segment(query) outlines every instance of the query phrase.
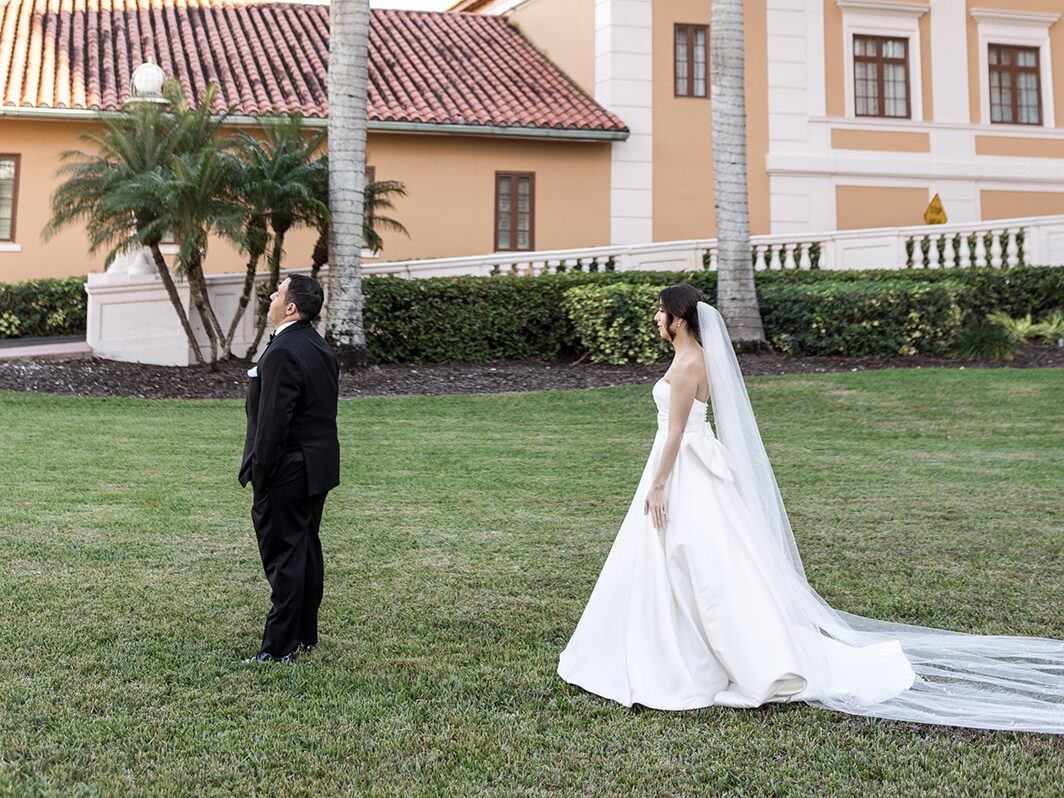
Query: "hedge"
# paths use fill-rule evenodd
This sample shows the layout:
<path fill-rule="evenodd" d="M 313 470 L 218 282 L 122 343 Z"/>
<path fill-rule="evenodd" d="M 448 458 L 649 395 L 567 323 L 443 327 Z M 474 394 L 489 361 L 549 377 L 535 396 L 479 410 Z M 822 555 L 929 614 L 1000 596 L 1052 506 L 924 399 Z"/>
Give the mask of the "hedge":
<path fill-rule="evenodd" d="M 906 351 L 942 352 L 956 322 L 955 303 L 965 325 L 998 308 L 1011 315 L 1031 313 L 1037 317 L 1064 306 L 1064 267 L 1020 267 L 1007 270 L 977 269 L 829 271 L 825 270 L 757 272 L 755 279 L 768 334 L 775 345 L 795 353 L 895 354 Z M 688 281 L 711 299 L 716 295 L 716 271 L 689 272 L 631 272 L 569 273 L 531 277 L 510 276 L 415 279 L 368 277 L 363 282 L 368 347 L 383 362 L 451 362 L 571 356 L 584 353 L 565 292 L 577 287 L 622 284 L 660 287 Z M 821 339 L 809 331 L 830 323 L 847 327 Z M 943 289 L 909 295 L 905 287 L 945 285 Z M 625 311 L 625 318 L 652 317 L 653 300 L 645 311 Z M 941 320 L 922 316 L 925 306 L 947 312 Z M 830 315 L 816 317 L 815 302 L 830 302 Z M 885 289 L 889 297 L 875 306 L 876 295 Z M 602 327 L 606 321 L 584 318 L 584 322 Z M 917 321 L 906 320 L 909 310 L 917 313 Z M 874 303 L 864 311 L 858 311 L 864 301 Z"/>
<path fill-rule="evenodd" d="M 967 324 L 997 309 L 1015 317 L 1030 313 L 1037 318 L 1064 307 L 1064 267 L 1020 267 L 1006 270 L 976 269 L 830 271 L 826 270 L 757 272 L 755 278 L 768 335 L 774 345 L 796 353 L 843 351 L 849 354 L 907 351 L 941 351 L 944 332 L 938 325 L 920 330 L 898 315 L 909 302 L 919 315 L 928 304 L 948 310 L 945 326 L 953 326 L 952 301 L 958 305 Z M 383 362 L 452 362 L 573 356 L 583 352 L 565 294 L 576 287 L 614 285 L 659 286 L 688 281 L 711 299 L 716 295 L 716 271 L 689 272 L 573 272 L 535 277 L 511 276 L 414 279 L 371 277 L 364 278 L 366 340 L 373 354 Z M 79 334 L 85 331 L 86 301 L 82 278 L 32 280 L 16 284 L 0 284 L 0 337 Z M 948 285 L 944 292 L 931 292 L 914 298 L 901 287 Z M 846 326 L 823 337 L 809 333 L 818 326 Z M 652 301 L 646 311 L 631 311 L 629 318 L 646 315 L 651 331 Z M 908 343 L 902 342 L 902 330 L 921 332 Z M 880 305 L 873 304 L 881 288 L 889 295 Z M 867 320 L 870 330 L 883 329 L 875 336 L 862 326 Z M 860 312 L 861 303 L 873 303 Z"/>
<path fill-rule="evenodd" d="M 12 284 L 0 283 L 0 338 L 35 337 L 84 334 L 86 328 L 87 297 L 84 289 L 85 277 L 72 277 L 29 280 Z"/>
<path fill-rule="evenodd" d="M 372 354 L 383 362 L 467 362 L 507 359 L 553 358 L 578 352 L 578 341 L 563 304 L 566 291 L 576 286 L 589 285 L 656 283 L 679 280 L 679 273 L 643 272 L 607 272 L 599 273 L 567 273 L 535 277 L 511 276 L 408 279 L 393 277 L 368 277 L 362 281 L 365 297 L 364 316 L 367 344 Z"/>
<path fill-rule="evenodd" d="M 657 298 L 664 285 L 637 285 L 618 283 L 607 285 L 590 285 L 571 288 L 566 292 L 564 305 L 582 349 L 587 352 L 591 361 L 618 364 L 631 362 L 653 363 L 669 354 L 670 346 L 661 336 L 653 320 L 653 312 L 657 307 Z"/>
<path fill-rule="evenodd" d="M 760 302 L 767 338 L 776 350 L 799 355 L 904 355 L 920 353 L 944 353 L 963 326 L 965 314 L 961 306 L 970 288 L 951 282 L 923 283 L 898 280 L 873 282 L 774 283 L 760 288 Z M 618 284 L 571 288 L 566 294 L 566 307 L 581 344 L 591 361 L 618 364 L 629 362 L 650 363 L 669 355 L 669 349 L 651 320 L 660 286 L 634 286 Z"/>
<path fill-rule="evenodd" d="M 879 355 L 945 354 L 968 317 L 971 289 L 957 282 L 947 281 L 925 283 L 901 280 L 885 281 L 791 283 L 766 286 L 760 292 L 760 302 L 766 337 L 774 349 L 795 355 Z"/>

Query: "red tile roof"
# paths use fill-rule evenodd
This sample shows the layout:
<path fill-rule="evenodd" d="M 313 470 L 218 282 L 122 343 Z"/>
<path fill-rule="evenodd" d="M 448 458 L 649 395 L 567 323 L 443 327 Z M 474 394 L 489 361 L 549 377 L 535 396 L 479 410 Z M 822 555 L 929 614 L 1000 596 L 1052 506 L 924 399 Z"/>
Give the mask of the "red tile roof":
<path fill-rule="evenodd" d="M 219 109 L 235 105 L 235 113 L 253 115 L 299 111 L 310 118 L 327 116 L 328 7 L 247 0 L 0 0 L 0 106 L 64 109 L 114 110 L 128 97 L 132 69 L 149 58 L 182 82 L 191 101 L 211 81 L 221 85 Z M 472 14 L 375 10 L 371 22 L 368 114 L 371 121 L 592 130 L 618 132 L 626 130 L 623 122 L 597 104 L 501 17 Z"/>

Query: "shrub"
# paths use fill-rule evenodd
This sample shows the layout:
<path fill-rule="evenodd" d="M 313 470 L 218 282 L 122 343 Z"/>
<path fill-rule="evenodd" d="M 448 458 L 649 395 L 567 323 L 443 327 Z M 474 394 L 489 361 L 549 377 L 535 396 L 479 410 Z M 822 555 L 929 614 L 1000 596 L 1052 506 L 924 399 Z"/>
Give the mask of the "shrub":
<path fill-rule="evenodd" d="M 952 346 L 953 353 L 961 358 L 987 360 L 1012 360 L 1019 347 L 1019 342 L 1014 334 L 1006 327 L 993 321 L 988 320 L 967 325 L 957 335 Z"/>
<path fill-rule="evenodd" d="M 593 285 L 570 288 L 565 295 L 565 309 L 582 347 L 588 353 L 590 361 L 616 364 L 635 363 L 653 363 L 669 354 L 670 346 L 661 336 L 652 320 L 662 286 L 619 284 L 599 286 Z"/>
<path fill-rule="evenodd" d="M 30 280 L 12 284 L 0 284 L 0 338 L 27 337 L 84 334 L 86 327 L 87 298 L 84 288 L 85 277 L 71 277 Z"/>
<path fill-rule="evenodd" d="M 367 277 L 363 282 L 365 297 L 364 323 L 369 350 L 384 362 L 465 362 L 505 359 L 554 358 L 578 352 L 578 340 L 564 308 L 565 291 L 580 285 L 667 283 L 676 281 L 680 275 L 671 273 L 603 272 L 599 273 L 567 273 L 534 277 L 509 276 L 408 279 L 389 277 Z"/>
<path fill-rule="evenodd" d="M 767 331 L 773 344 L 796 354 L 895 354 L 907 352 L 944 352 L 956 326 L 957 307 L 964 323 L 972 323 L 1001 306 L 1007 313 L 1041 315 L 1064 307 L 1064 269 L 1053 267 L 1023 267 L 1006 270 L 978 269 L 757 272 L 755 278 Z M 579 354 L 584 351 L 566 303 L 566 291 L 581 286 L 654 286 L 654 292 L 667 285 L 688 281 L 712 302 L 716 297 L 717 272 L 572 272 L 534 277 L 510 276 L 415 279 L 369 277 L 364 280 L 367 343 L 381 361 L 435 362 L 478 361 L 511 358 L 549 358 Z M 653 313 L 654 300 L 631 315 L 638 326 Z M 816 323 L 834 331 L 829 337 L 818 334 Z M 650 342 L 633 345 L 643 358 Z M 648 334 L 658 346 L 657 333 L 651 325 Z M 603 349 L 594 356 L 611 357 Z M 819 311 L 813 306 L 827 302 Z"/>
<path fill-rule="evenodd" d="M 962 307 L 967 297 L 966 287 L 950 282 L 922 283 L 900 280 L 864 284 L 850 283 L 779 284 L 762 288 L 760 300 L 766 335 L 773 347 L 788 353 L 802 355 L 906 355 L 920 353 L 945 353 L 967 316 Z"/>
<path fill-rule="evenodd" d="M 965 289 L 947 282 L 928 284 L 901 281 L 866 284 L 820 282 L 808 285 L 780 283 L 762 288 L 761 304 L 767 339 L 779 350 L 800 355 L 888 355 L 945 352 L 965 319 L 961 304 Z M 661 285 L 634 286 L 615 284 L 571 288 L 566 294 L 565 307 L 582 346 L 592 361 L 614 363 L 636 362 L 649 363 L 668 355 L 669 347 L 650 320 Z"/>

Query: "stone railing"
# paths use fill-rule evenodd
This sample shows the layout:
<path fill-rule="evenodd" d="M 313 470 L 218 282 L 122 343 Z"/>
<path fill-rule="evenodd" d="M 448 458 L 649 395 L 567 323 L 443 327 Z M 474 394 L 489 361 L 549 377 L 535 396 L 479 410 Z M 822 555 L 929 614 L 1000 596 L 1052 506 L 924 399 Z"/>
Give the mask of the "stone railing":
<path fill-rule="evenodd" d="M 807 235 L 756 236 L 752 240 L 755 269 L 812 269 L 1009 267 L 1022 263 L 1033 265 L 1064 265 L 1064 216 L 975 223 L 849 231 Z M 88 294 L 87 341 L 97 356 L 111 359 L 167 365 L 188 365 L 194 362 L 186 337 L 159 278 L 147 256 L 142 253 L 117 261 L 106 274 L 91 274 L 85 288 Z M 650 270 L 689 271 L 717 267 L 716 240 L 711 239 L 527 253 L 498 253 L 486 256 L 365 264 L 362 271 L 367 275 L 393 274 L 404 277 L 555 273 L 561 271 Z M 225 327 L 236 309 L 244 278 L 242 273 L 207 276 L 212 305 Z M 243 355 L 253 340 L 254 322 L 249 309 L 236 330 L 233 352 Z M 187 282 L 178 279 L 177 289 L 195 332 L 205 344 L 205 333 L 191 302 Z"/>
<path fill-rule="evenodd" d="M 755 269 L 791 269 L 940 268 L 982 266 L 997 268 L 1025 263 L 1031 265 L 1064 265 L 1064 215 L 950 224 L 857 230 L 812 234 L 755 235 L 751 239 Z M 717 267 L 717 239 L 697 239 L 646 244 L 528 252 L 502 252 L 477 256 L 384 262 L 364 265 L 364 274 L 418 277 L 507 274 L 533 275 L 565 271 L 646 270 L 685 271 Z"/>

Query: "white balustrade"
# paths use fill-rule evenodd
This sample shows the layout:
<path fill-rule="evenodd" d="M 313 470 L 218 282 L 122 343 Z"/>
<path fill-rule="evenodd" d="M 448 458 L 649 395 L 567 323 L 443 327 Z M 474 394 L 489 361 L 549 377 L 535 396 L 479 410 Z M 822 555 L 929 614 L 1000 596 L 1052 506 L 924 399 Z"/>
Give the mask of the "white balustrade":
<path fill-rule="evenodd" d="M 971 253 L 968 235 L 963 233 L 959 235 L 960 241 L 960 249 L 959 266 L 962 268 L 969 268 L 972 264 Z"/>
<path fill-rule="evenodd" d="M 1019 248 L 1017 239 L 1017 235 L 1019 231 L 1015 228 L 1008 228 L 1007 233 L 1008 237 L 1006 251 L 1006 263 L 1009 268 L 1017 266 L 1019 262 Z"/>
<path fill-rule="evenodd" d="M 1000 231 L 994 228 L 991 232 L 990 266 L 996 269 L 1001 268 L 1003 262 L 1002 257 L 1002 251 Z"/>
<path fill-rule="evenodd" d="M 816 234 L 776 234 L 751 237 L 755 270 L 814 269 L 813 246 L 817 247 L 817 269 L 905 268 L 910 243 L 912 268 L 1014 267 L 1021 262 L 1031 265 L 1064 266 L 1064 215 L 927 226 L 839 231 Z M 186 365 L 191 362 L 188 344 L 160 280 L 153 270 L 125 262 L 105 273 L 90 275 L 86 288 L 88 295 L 88 341 L 98 356 L 137 362 Z M 512 275 L 619 270 L 690 271 L 719 268 L 719 253 L 715 238 L 630 245 L 515 253 L 494 253 L 482 256 L 363 263 L 364 276 L 430 277 Z M 243 274 L 209 275 L 207 279 L 215 307 L 221 316 L 231 312 L 243 281 Z M 235 350 L 248 346 L 254 331 L 252 317 L 247 316 L 238 332 Z M 178 279 L 178 292 L 189 308 L 186 283 Z M 192 326 L 199 331 L 198 321 L 193 313 Z"/>
<path fill-rule="evenodd" d="M 755 271 L 763 271 L 767 268 L 765 255 L 766 245 L 754 245 L 754 249 L 756 250 L 756 254 L 755 265 L 754 264 Z"/>
<path fill-rule="evenodd" d="M 781 244 L 771 248 L 771 255 L 769 265 L 769 270 L 780 270 L 782 266 L 780 258 L 780 251 L 784 245 Z"/>
<path fill-rule="evenodd" d="M 977 232 L 975 236 L 976 240 L 975 259 L 975 267 L 987 267 L 987 255 L 985 239 L 985 235 L 981 232 Z"/>

